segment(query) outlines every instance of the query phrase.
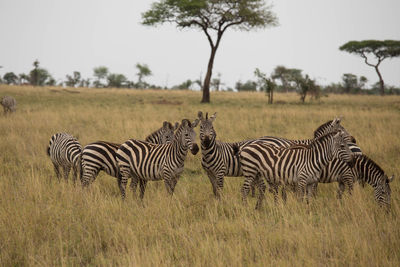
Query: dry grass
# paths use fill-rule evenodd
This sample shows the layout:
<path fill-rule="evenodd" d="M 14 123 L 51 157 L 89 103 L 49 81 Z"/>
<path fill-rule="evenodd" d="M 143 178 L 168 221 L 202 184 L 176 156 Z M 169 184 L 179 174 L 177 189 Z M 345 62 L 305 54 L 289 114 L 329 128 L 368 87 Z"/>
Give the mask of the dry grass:
<path fill-rule="evenodd" d="M 364 153 L 371 157 L 389 174 L 399 174 L 400 138 L 400 97 L 356 96 L 328 96 L 317 102 L 299 104 L 297 95 L 277 94 L 275 100 L 282 104 L 267 105 L 265 96 L 259 93 L 212 93 L 212 105 L 199 104 L 201 93 L 154 91 L 38 88 L 0 86 L 0 95 L 11 94 L 18 100 L 18 112 L 8 117 L 0 116 L 0 265 L 108 265 L 169 266 L 173 265 L 192 266 L 285 265 L 400 266 L 399 176 L 392 185 L 392 211 L 388 214 L 379 209 L 373 199 L 371 188 L 355 188 L 354 194 L 338 201 L 335 196 L 337 185 L 321 185 L 318 197 L 308 206 L 304 203 L 298 203 L 291 194 L 287 204 L 273 205 L 271 194 L 267 196 L 267 203 L 261 212 L 253 210 L 255 201 L 251 199 L 249 207 L 242 206 L 240 199 L 241 178 L 227 178 L 223 200 L 214 200 L 209 182 L 200 165 L 200 154 L 188 157 L 183 174 L 173 197 L 169 197 L 161 183 L 149 183 L 143 205 L 129 193 L 126 201 L 121 201 L 115 179 L 101 174 L 89 190 L 83 190 L 78 186 L 56 182 L 50 161 L 45 152 L 50 136 L 57 132 L 66 131 L 78 137 L 83 145 L 98 140 L 122 142 L 129 138 L 144 138 L 147 134 L 161 126 L 164 120 L 179 121 L 183 118 L 195 119 L 198 110 L 218 113 L 215 125 L 219 140 L 232 141 L 269 135 L 291 138 L 310 138 L 314 128 L 337 115 L 344 115 L 343 124 L 356 138 Z"/>

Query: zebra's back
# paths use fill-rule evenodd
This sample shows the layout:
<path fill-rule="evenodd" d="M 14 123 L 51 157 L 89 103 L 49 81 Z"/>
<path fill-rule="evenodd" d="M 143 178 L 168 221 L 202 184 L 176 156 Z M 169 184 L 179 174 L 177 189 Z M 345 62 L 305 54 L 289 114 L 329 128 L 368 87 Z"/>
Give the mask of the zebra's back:
<path fill-rule="evenodd" d="M 83 148 L 82 155 L 82 166 L 85 171 L 92 172 L 96 174 L 101 170 L 105 171 L 108 175 L 119 178 L 118 177 L 119 172 L 116 160 L 116 153 L 120 145 L 120 144 L 113 143 L 104 141 L 99 141 L 87 145 Z"/>

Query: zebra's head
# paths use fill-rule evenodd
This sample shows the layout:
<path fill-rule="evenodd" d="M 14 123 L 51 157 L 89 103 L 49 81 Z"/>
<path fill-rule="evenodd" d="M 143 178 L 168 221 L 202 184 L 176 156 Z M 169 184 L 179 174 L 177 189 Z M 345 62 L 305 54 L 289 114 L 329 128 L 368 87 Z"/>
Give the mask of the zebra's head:
<path fill-rule="evenodd" d="M 161 144 L 171 143 L 174 139 L 174 131 L 178 128 L 179 124 L 177 121 L 174 126 L 169 122 L 165 121 L 163 122 L 163 126 L 160 130 L 161 138 Z"/>
<path fill-rule="evenodd" d="M 216 117 L 217 112 L 216 114 L 215 112 L 209 119 L 208 117 L 208 113 L 207 111 L 206 116 L 204 119 L 203 114 L 200 110 L 198 113 L 198 117 L 201 123 L 200 124 L 200 139 L 202 147 L 206 149 L 209 148 L 212 143 L 215 142 L 216 137 L 216 133 L 213 127 L 213 123 Z"/>
<path fill-rule="evenodd" d="M 332 156 L 341 160 L 348 163 L 350 167 L 354 165 L 354 157 L 352 152 L 349 147 L 348 142 L 348 134 L 340 130 L 333 136 Z"/>
<path fill-rule="evenodd" d="M 374 193 L 376 201 L 377 201 L 380 206 L 385 207 L 389 209 L 391 205 L 391 193 L 390 182 L 394 181 L 394 176 L 393 174 L 390 178 L 385 174 L 379 181 L 377 185 L 374 189 Z"/>
<path fill-rule="evenodd" d="M 347 131 L 341 124 L 342 117 L 336 117 L 336 118 L 321 125 L 314 131 L 314 138 L 317 138 L 327 134 L 332 133 L 339 131 L 343 131 L 346 135 L 346 140 L 347 138 L 348 142 L 356 144 L 356 139 L 347 132 Z"/>
<path fill-rule="evenodd" d="M 194 130 L 194 128 L 198 125 L 199 121 L 198 119 L 197 119 L 191 123 L 188 119 L 183 119 L 181 125 L 178 130 L 177 134 L 179 134 L 180 132 L 181 137 L 181 141 L 184 146 L 188 147 L 193 155 L 196 155 L 199 150 L 199 148 L 197 144 L 196 143 L 196 134 Z"/>

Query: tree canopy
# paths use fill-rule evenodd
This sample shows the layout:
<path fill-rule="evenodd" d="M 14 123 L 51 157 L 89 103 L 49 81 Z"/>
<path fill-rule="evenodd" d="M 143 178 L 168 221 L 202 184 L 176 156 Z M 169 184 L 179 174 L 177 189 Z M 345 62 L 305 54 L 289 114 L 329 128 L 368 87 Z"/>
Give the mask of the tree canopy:
<path fill-rule="evenodd" d="M 271 10 L 271 6 L 267 5 L 264 0 L 161 0 L 152 4 L 151 9 L 142 14 L 143 22 L 144 25 L 155 26 L 165 23 L 170 23 L 174 24 L 179 28 L 195 28 L 201 30 L 206 36 L 211 48 L 211 54 L 209 60 L 206 74 L 203 85 L 203 97 L 201 102 L 210 102 L 210 83 L 215 55 L 220 43 L 223 34 L 229 28 L 248 31 L 254 29 L 277 25 L 277 17 Z"/>
<path fill-rule="evenodd" d="M 374 67 L 378 75 L 380 82 L 381 91 L 381 95 L 384 95 L 384 82 L 381 74 L 379 70 L 379 66 L 382 61 L 387 58 L 392 58 L 400 56 L 400 41 L 394 40 L 386 40 L 382 41 L 378 40 L 365 40 L 361 41 L 350 41 L 340 47 L 339 50 L 358 55 L 364 58 L 365 62 L 368 66 Z M 375 56 L 376 62 L 372 63 L 368 57 L 371 55 Z"/>

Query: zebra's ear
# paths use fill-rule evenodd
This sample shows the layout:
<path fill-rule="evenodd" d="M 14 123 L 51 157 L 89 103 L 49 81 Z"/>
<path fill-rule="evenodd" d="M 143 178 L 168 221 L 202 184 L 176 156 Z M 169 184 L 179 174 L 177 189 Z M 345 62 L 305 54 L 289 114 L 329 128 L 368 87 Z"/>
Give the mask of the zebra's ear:
<path fill-rule="evenodd" d="M 216 112 L 210 117 L 210 121 L 213 122 L 216 118 L 217 112 Z"/>
<path fill-rule="evenodd" d="M 198 119 L 197 119 L 193 121 L 192 124 L 192 128 L 195 128 L 198 124 L 200 120 Z"/>
<path fill-rule="evenodd" d="M 198 111 L 198 118 L 201 120 L 203 120 L 203 115 L 202 111 Z"/>
<path fill-rule="evenodd" d="M 179 128 L 179 122 L 176 122 L 174 126 L 174 129 L 172 130 L 175 130 Z"/>
<path fill-rule="evenodd" d="M 392 175 L 392 176 L 388 178 L 389 183 L 393 182 L 394 178 L 394 175 Z"/>
<path fill-rule="evenodd" d="M 181 121 L 181 125 L 185 127 L 189 125 L 190 122 L 186 119 L 184 119 Z"/>
<path fill-rule="evenodd" d="M 168 128 L 170 124 L 169 122 L 165 121 L 163 123 L 163 128 Z"/>

